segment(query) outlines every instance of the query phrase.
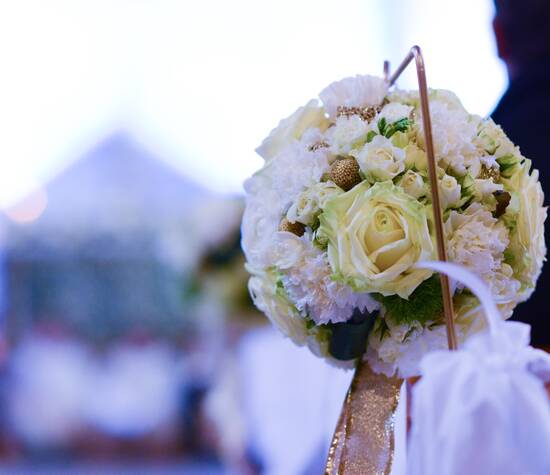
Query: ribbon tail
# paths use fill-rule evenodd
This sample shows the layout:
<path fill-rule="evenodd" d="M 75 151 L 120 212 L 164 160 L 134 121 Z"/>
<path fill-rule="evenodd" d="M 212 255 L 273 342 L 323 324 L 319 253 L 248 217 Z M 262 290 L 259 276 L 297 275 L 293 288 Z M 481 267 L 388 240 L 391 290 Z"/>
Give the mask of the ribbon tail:
<path fill-rule="evenodd" d="M 390 475 L 394 452 L 394 437 L 395 415 L 399 401 L 400 390 L 403 380 L 396 377 L 389 378 L 382 374 L 374 373 L 366 363 L 359 363 L 345 400 L 329 451 L 324 475 Z"/>

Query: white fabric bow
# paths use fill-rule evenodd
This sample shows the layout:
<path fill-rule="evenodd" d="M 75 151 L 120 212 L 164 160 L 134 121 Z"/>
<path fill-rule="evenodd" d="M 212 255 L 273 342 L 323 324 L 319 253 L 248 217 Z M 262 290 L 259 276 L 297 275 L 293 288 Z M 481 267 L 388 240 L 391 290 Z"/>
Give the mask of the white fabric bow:
<path fill-rule="evenodd" d="M 413 387 L 412 406 L 412 428 L 409 442 L 407 475 L 539 475 L 550 474 L 550 405 L 543 383 L 550 380 L 550 356 L 529 346 L 530 326 L 521 322 L 503 322 L 487 287 L 477 276 L 455 264 L 428 261 L 421 266 L 446 274 L 470 288 L 482 304 L 488 324 L 488 330 L 473 336 L 457 351 L 436 351 L 425 356 L 420 365 L 422 379 Z"/>

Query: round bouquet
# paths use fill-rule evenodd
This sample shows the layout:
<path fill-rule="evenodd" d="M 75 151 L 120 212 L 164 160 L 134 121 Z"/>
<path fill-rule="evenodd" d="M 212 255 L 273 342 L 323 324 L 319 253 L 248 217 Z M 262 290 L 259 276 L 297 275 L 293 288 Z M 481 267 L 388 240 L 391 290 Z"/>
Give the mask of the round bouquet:
<path fill-rule="evenodd" d="M 417 266 L 418 262 L 437 259 L 432 208 L 419 95 L 417 91 L 388 90 L 387 81 L 373 76 L 357 76 L 335 82 L 277 126 L 256 151 L 266 160 L 264 166 L 245 183 L 247 201 L 242 230 L 242 242 L 251 276 L 249 287 L 255 303 L 285 335 L 331 361 L 348 367 L 364 356 L 374 371 L 406 377 L 417 374 L 417 363 L 425 352 L 447 347 L 439 276 Z M 536 171 L 494 121 L 469 114 L 451 91 L 430 90 L 430 111 L 449 260 L 467 267 L 487 283 L 504 318 L 510 317 L 515 306 L 531 296 L 545 258 L 543 195 Z M 466 288 L 454 284 L 452 291 L 458 342 L 484 327 L 479 301 Z"/>

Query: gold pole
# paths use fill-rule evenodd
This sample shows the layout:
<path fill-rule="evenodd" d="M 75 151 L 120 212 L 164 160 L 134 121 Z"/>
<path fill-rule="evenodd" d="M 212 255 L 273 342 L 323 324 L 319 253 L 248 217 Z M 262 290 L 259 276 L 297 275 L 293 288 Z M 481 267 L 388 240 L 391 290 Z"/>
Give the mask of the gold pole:
<path fill-rule="evenodd" d="M 357 368 L 345 401 L 332 442 L 327 461 L 325 475 L 370 475 L 389 474 L 393 459 L 393 426 L 402 379 L 396 378 L 388 378 L 381 374 L 374 374 L 368 365 L 360 362 Z M 438 259 L 444 263 L 447 259 L 441 205 L 429 107 L 429 99 L 425 69 L 422 53 L 418 46 L 414 46 L 391 77 L 389 61 L 384 61 L 384 78 L 391 87 L 414 58 L 416 67 L 418 80 L 432 200 Z M 457 348 L 451 291 L 448 276 L 440 274 L 443 298 L 444 315 L 449 349 L 453 350 Z"/>
<path fill-rule="evenodd" d="M 390 86 L 394 84 L 398 78 L 414 58 L 416 66 L 424 130 L 425 141 L 432 200 L 438 259 L 443 262 L 447 261 L 442 212 L 437 175 L 437 168 L 434 150 L 432 130 L 429 106 L 429 97 L 423 56 L 419 46 L 413 46 L 407 56 L 388 80 Z M 440 274 L 443 298 L 443 306 L 449 350 L 457 349 L 457 344 L 454 323 L 454 314 L 451 291 L 448 276 Z M 384 74 L 386 78 L 389 73 L 389 65 L 387 60 L 384 64 Z"/>

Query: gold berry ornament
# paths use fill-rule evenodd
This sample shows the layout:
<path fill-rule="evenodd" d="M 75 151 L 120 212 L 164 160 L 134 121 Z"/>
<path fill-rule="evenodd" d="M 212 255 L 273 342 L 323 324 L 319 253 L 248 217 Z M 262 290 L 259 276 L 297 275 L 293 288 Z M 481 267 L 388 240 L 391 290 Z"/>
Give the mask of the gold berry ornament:
<path fill-rule="evenodd" d="M 345 191 L 348 191 L 358 184 L 362 181 L 359 171 L 359 166 L 357 162 L 354 158 L 343 158 L 337 160 L 332 164 L 330 172 L 330 178 L 334 183 Z"/>

